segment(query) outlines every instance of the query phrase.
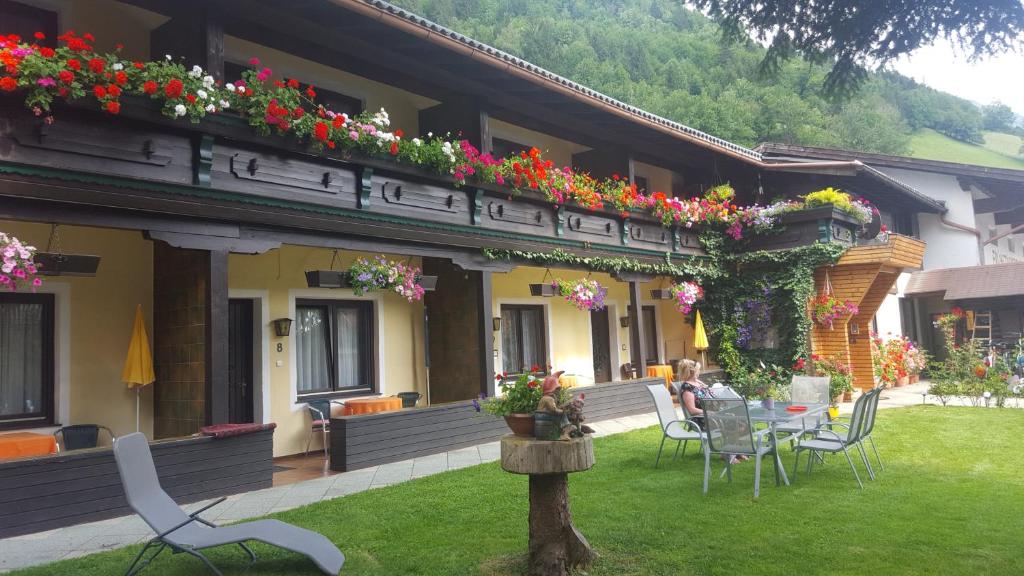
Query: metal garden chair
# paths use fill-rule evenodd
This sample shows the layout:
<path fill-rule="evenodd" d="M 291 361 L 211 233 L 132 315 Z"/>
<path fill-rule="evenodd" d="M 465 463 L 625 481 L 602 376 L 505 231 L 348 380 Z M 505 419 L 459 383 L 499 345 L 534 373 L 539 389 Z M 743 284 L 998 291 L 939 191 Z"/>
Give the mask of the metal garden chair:
<path fill-rule="evenodd" d="M 133 433 L 115 440 L 113 451 L 128 505 L 158 534 L 146 543 L 127 570 L 126 576 L 134 576 L 147 566 L 167 547 L 174 553 L 185 553 L 202 561 L 206 568 L 218 576 L 222 574 L 201 551 L 208 548 L 238 544 L 254 563 L 257 556 L 244 542 L 255 540 L 307 556 L 326 574 L 337 575 L 346 558 L 330 540 L 318 533 L 276 520 L 261 520 L 220 527 L 198 517 L 200 513 L 224 501 L 223 497 L 187 515 L 161 487 L 147 440 L 142 433 Z M 145 557 L 154 547 L 156 551 Z"/>
<path fill-rule="evenodd" d="M 796 403 L 823 404 L 830 402 L 829 394 L 830 376 L 813 377 L 809 376 L 793 376 L 791 383 L 791 400 Z M 813 423 L 808 423 L 809 418 L 803 418 L 797 421 L 777 426 L 776 431 L 792 437 L 802 434 L 810 428 L 817 426 L 820 421 L 817 417 Z"/>
<path fill-rule="evenodd" d="M 673 460 L 678 457 L 680 447 L 692 439 L 700 442 L 703 449 L 705 436 L 698 425 L 690 419 L 680 419 L 673 405 L 670 394 L 663 384 L 657 383 L 646 386 L 654 401 L 663 435 L 654 467 L 658 466 L 666 439 L 677 440 L 677 448 Z M 682 452 L 685 456 L 685 445 Z"/>
<path fill-rule="evenodd" d="M 99 435 L 100 429 L 105 430 L 110 437 L 112 443 L 116 438 L 110 429 L 102 425 L 90 424 L 80 424 L 78 425 L 70 425 L 59 428 L 53 434 L 57 442 L 57 447 L 58 451 L 75 450 L 93 448 L 98 447 Z"/>
<path fill-rule="evenodd" d="M 872 480 L 874 475 L 861 442 L 867 413 L 880 390 L 876 388 L 858 398 L 848 424 L 842 422 L 832 421 L 821 424 L 808 432 L 812 435 L 799 440 L 795 449 L 796 453 L 796 461 L 794 467 L 794 480 L 795 480 L 801 452 L 806 450 L 816 454 L 823 452 L 828 453 L 844 453 L 859 487 L 863 490 L 863 485 L 849 452 L 849 448 L 857 448 Z M 807 467 L 807 473 L 811 472 L 815 458 L 809 457 Z M 839 426 L 840 430 L 832 429 Z"/>
<path fill-rule="evenodd" d="M 304 455 L 308 455 L 309 448 L 314 434 L 319 428 L 323 436 L 324 456 L 327 457 L 329 447 L 328 434 L 330 430 L 331 406 L 335 404 L 343 406 L 344 402 L 328 400 L 310 400 L 305 403 L 312 420 L 307 440 L 307 444 Z"/>
<path fill-rule="evenodd" d="M 759 497 L 762 456 L 773 453 L 774 448 L 770 438 L 770 430 L 755 431 L 750 419 L 746 401 L 741 398 L 703 398 L 702 403 L 706 425 L 706 440 L 704 481 L 703 492 L 707 493 L 711 470 L 710 461 L 710 454 L 720 454 L 725 457 L 728 480 L 732 482 L 732 457 L 738 455 L 746 455 L 755 459 L 754 497 Z"/>

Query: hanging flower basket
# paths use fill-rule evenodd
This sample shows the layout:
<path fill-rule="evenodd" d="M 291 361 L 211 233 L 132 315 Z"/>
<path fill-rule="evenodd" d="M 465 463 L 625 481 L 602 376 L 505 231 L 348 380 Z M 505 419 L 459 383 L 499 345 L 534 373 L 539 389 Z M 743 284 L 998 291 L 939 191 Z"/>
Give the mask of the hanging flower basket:
<path fill-rule="evenodd" d="M 692 310 L 695 303 L 704 296 L 704 292 L 703 288 L 694 282 L 683 282 L 672 285 L 668 290 L 672 300 L 675 300 L 676 309 L 683 314 L 689 314 Z"/>
<path fill-rule="evenodd" d="M 34 261 L 35 247 L 21 242 L 16 237 L 0 232 L 0 289 L 4 288 L 13 292 L 24 288 L 31 287 L 33 291 L 42 284 L 42 280 L 36 276 L 38 272 L 38 266 Z"/>
<path fill-rule="evenodd" d="M 849 300 L 840 300 L 832 294 L 822 294 L 815 299 L 812 314 L 812 319 L 817 323 L 832 329 L 836 320 L 845 317 L 856 315 L 859 311 L 858 306 L 853 302 Z"/>
<path fill-rule="evenodd" d="M 585 279 L 567 281 L 557 278 L 552 284 L 561 296 L 581 311 L 597 311 L 605 308 L 604 300 L 608 290 L 595 280 Z"/>
<path fill-rule="evenodd" d="M 360 296 L 376 290 L 392 290 L 411 302 L 421 300 L 424 294 L 425 290 L 421 283 L 421 276 L 419 268 L 399 262 L 388 260 L 382 256 L 377 256 L 372 259 L 358 258 L 348 271 L 349 281 L 355 295 Z"/>

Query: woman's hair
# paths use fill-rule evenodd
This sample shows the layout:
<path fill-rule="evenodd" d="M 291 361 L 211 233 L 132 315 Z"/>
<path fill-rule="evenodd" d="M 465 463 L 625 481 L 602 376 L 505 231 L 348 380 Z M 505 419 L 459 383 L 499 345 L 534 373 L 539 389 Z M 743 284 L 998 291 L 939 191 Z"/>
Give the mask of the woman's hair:
<path fill-rule="evenodd" d="M 687 381 L 695 378 L 701 369 L 701 363 L 689 359 L 685 359 L 680 362 L 680 373 L 678 377 L 680 381 Z"/>

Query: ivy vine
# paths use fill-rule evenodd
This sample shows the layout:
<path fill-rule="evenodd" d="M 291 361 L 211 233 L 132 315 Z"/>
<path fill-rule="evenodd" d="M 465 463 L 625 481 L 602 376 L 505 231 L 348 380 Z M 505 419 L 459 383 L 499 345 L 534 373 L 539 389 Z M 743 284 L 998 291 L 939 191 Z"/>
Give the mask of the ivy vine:
<path fill-rule="evenodd" d="M 654 263 L 640 261 L 636 259 L 623 257 L 613 257 L 579 256 L 557 248 L 550 252 L 537 252 L 514 250 L 484 248 L 483 253 L 488 259 L 527 263 L 542 266 L 567 266 L 584 268 L 588 270 L 613 274 L 625 272 L 696 280 L 700 283 L 707 283 L 723 272 L 716 262 L 706 257 L 687 257 L 674 259 L 670 253 L 666 253 L 662 262 Z"/>

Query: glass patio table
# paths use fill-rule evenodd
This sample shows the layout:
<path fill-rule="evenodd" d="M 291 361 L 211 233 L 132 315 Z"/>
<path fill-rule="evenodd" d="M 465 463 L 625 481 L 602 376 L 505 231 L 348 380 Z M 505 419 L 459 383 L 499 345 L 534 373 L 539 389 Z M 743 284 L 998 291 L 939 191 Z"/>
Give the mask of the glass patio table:
<path fill-rule="evenodd" d="M 753 423 L 761 422 L 768 424 L 772 443 L 776 467 L 783 482 L 789 486 L 789 480 L 781 461 L 777 444 L 777 427 L 782 424 L 786 424 L 798 420 L 804 420 L 803 426 L 812 428 L 820 420 L 820 416 L 829 408 L 827 403 L 818 404 L 814 403 L 774 402 L 774 408 L 770 409 L 764 408 L 759 401 L 748 401 L 747 406 L 750 419 Z M 797 411 L 790 411 L 786 408 L 790 406 L 804 406 L 807 410 Z M 808 426 L 808 420 L 814 421 Z"/>

